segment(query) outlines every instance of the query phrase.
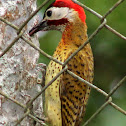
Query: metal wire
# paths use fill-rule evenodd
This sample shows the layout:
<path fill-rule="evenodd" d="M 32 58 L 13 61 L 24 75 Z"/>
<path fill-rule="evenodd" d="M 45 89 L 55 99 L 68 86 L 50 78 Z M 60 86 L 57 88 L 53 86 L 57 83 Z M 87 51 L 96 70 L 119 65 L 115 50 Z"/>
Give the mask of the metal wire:
<path fill-rule="evenodd" d="M 24 41 L 30 45 L 35 49 L 41 53 L 41 54 L 57 63 L 58 63 L 63 66 L 64 69 L 61 70 L 49 83 L 49 84 L 44 87 L 43 88 L 40 93 L 37 94 L 26 106 L 13 99 L 9 96 L 7 96 L 4 92 L 0 91 L 0 95 L 1 95 L 15 103 L 20 106 L 26 110 L 26 112 L 19 120 L 16 125 L 18 125 L 24 118 L 28 116 L 33 119 L 39 123 L 44 124 L 40 121 L 45 119 L 39 119 L 35 116 L 30 113 L 30 109 L 29 108 L 33 101 L 39 97 L 48 87 L 49 86 L 65 71 L 72 76 L 85 83 L 105 96 L 106 101 L 91 117 L 87 120 L 83 126 L 85 126 L 89 124 L 92 120 L 93 119 L 108 105 L 110 105 L 120 112 L 126 115 L 126 111 L 114 103 L 112 101 L 112 94 L 122 85 L 125 80 L 126 82 L 126 76 L 108 93 L 107 93 L 98 87 L 92 84 L 81 78 L 72 72 L 68 70 L 66 65 L 69 61 L 72 58 L 88 43 L 91 39 L 95 37 L 96 34 L 100 32 L 102 28 L 106 28 L 107 29 L 119 37 L 124 40 L 126 40 L 126 37 L 114 29 L 110 27 L 107 23 L 106 17 L 112 13 L 120 4 L 124 2 L 124 0 L 120 0 L 115 3 L 108 11 L 104 16 L 101 15 L 96 12 L 90 8 L 79 2 L 75 0 L 71 0 L 74 2 L 78 4 L 88 11 L 95 15 L 96 16 L 101 20 L 101 24 L 98 27 L 92 34 L 87 41 L 76 50 L 64 63 L 61 62 L 49 55 L 39 48 L 37 47 L 29 40 L 27 38 L 23 33 L 22 30 L 32 17 L 36 15 L 36 14 L 43 6 L 49 2 L 49 0 L 45 0 L 39 8 L 23 23 L 20 28 L 19 28 L 6 20 L 0 17 L 0 20 L 13 28 L 17 31 L 17 36 L 11 43 L 3 52 L 4 53 L 0 54 L 0 58 L 12 47 L 19 38 L 23 39 Z"/>

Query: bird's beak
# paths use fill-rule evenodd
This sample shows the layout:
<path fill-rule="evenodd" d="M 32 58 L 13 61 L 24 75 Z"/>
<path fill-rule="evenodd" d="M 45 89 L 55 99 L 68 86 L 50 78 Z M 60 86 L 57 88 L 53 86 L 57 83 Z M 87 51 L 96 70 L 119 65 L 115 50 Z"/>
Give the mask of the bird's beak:
<path fill-rule="evenodd" d="M 46 26 L 47 28 L 47 21 L 44 20 L 32 28 L 29 32 L 30 37 L 31 36 L 35 34 L 33 33 L 38 33 L 36 32 L 43 30 Z"/>

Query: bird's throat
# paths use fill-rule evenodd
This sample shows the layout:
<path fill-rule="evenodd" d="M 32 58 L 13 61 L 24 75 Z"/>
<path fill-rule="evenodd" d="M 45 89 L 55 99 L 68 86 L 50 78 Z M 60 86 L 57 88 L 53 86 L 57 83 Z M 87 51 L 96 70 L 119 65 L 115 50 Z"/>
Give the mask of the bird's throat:
<path fill-rule="evenodd" d="M 87 35 L 87 28 L 86 23 L 80 22 L 82 23 L 78 22 L 76 23 L 70 23 L 68 24 L 63 32 L 62 36 L 62 40 L 63 44 L 68 45 L 73 44 L 79 46 L 83 44 L 87 39 L 88 38 Z"/>

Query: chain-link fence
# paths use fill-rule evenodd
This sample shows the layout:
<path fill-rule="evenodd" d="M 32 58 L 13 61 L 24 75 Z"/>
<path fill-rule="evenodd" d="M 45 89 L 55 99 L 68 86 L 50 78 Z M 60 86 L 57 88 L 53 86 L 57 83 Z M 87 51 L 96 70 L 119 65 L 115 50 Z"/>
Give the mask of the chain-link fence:
<path fill-rule="evenodd" d="M 15 42 L 19 40 L 20 37 L 22 39 L 32 47 L 38 51 L 43 55 L 57 63 L 58 63 L 63 66 L 64 66 L 62 70 L 44 87 L 42 88 L 41 92 L 36 95 L 27 105 L 24 105 L 16 100 L 6 95 L 6 93 L 1 91 L 0 92 L 1 95 L 15 103 L 20 106 L 26 110 L 26 112 L 18 121 L 16 125 L 20 124 L 21 121 L 27 116 L 28 116 L 33 119 L 39 123 L 44 124 L 40 121 L 44 119 L 40 119 L 30 113 L 30 105 L 42 94 L 53 82 L 65 71 L 72 76 L 83 82 L 88 85 L 92 88 L 101 93 L 101 95 L 104 95 L 105 97 L 106 102 L 85 122 L 83 126 L 85 126 L 89 124 L 92 120 L 93 119 L 107 106 L 109 105 L 111 106 L 121 113 L 125 115 L 124 116 L 126 115 L 126 111 L 120 107 L 112 101 L 112 96 L 123 83 L 125 80 L 126 82 L 126 76 L 118 83 L 116 85 L 109 93 L 107 93 L 96 86 L 88 82 L 75 74 L 69 70 L 68 71 L 67 64 L 71 58 L 75 56 L 80 50 L 84 48 L 85 45 L 89 43 L 89 41 L 97 35 L 101 30 L 101 29 L 105 28 L 112 32 L 114 34 L 121 38 L 121 39 L 126 40 L 126 37 L 121 34 L 117 31 L 110 27 L 107 23 L 106 17 L 111 14 L 111 12 L 115 10 L 124 0 L 120 0 L 111 7 L 106 14 L 102 16 L 90 8 L 79 2 L 74 0 L 73 1 L 81 6 L 86 10 L 98 17 L 100 19 L 101 23 L 94 32 L 90 35 L 89 39 L 74 52 L 64 63 L 61 62 L 49 55 L 42 50 L 36 46 L 29 40 L 24 36 L 22 30 L 25 26 L 30 20 L 43 6 L 49 2 L 49 0 L 45 0 L 40 7 L 22 24 L 20 28 L 17 27 L 11 23 L 4 19 L 0 17 L 0 21 L 1 21 L 10 26 L 17 31 L 18 35 L 17 36 L 5 50 L 0 55 L 0 59 L 15 43 Z"/>

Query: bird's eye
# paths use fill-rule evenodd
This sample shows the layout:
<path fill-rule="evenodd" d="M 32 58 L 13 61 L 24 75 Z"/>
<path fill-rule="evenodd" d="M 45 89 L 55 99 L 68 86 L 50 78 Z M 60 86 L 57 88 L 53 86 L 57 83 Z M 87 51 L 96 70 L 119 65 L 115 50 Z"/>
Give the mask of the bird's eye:
<path fill-rule="evenodd" d="M 52 13 L 52 11 L 50 10 L 48 11 L 47 12 L 47 16 L 50 17 L 51 17 Z"/>

